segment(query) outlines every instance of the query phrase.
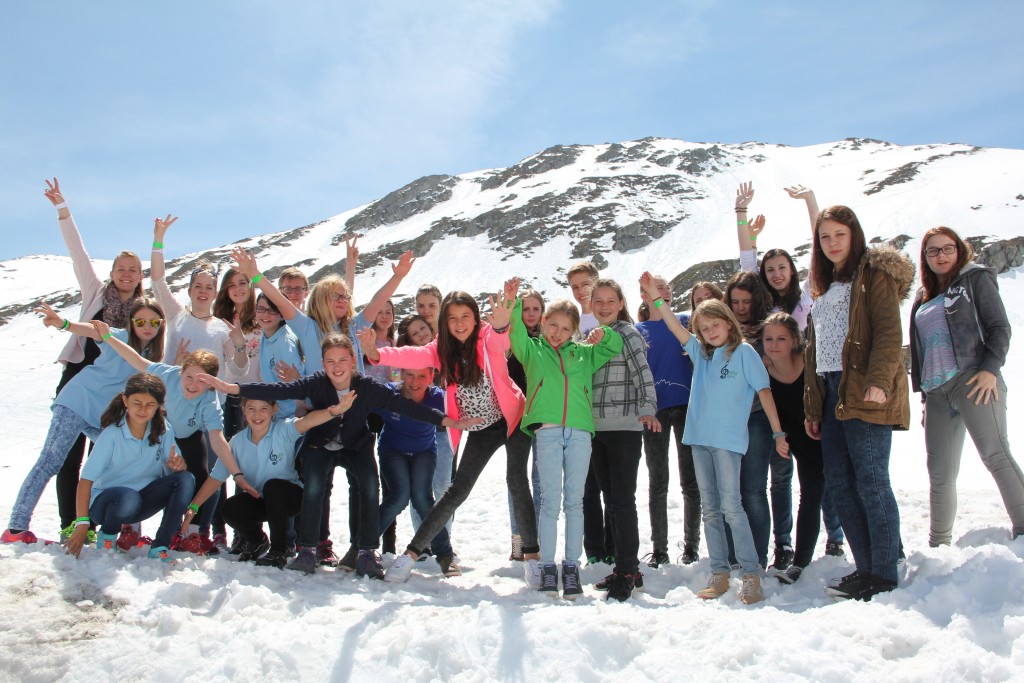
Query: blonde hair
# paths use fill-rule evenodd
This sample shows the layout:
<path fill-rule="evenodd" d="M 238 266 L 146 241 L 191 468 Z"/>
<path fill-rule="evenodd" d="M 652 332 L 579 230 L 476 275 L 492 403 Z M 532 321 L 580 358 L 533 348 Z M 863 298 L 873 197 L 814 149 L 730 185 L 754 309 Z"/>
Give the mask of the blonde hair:
<path fill-rule="evenodd" d="M 699 329 L 701 318 L 718 319 L 725 321 L 729 327 L 728 341 L 726 347 L 726 358 L 730 357 L 732 352 L 745 340 L 740 324 L 731 310 L 725 303 L 716 299 L 709 299 L 700 303 L 691 318 L 690 325 L 691 333 L 695 335 L 700 343 L 706 358 L 711 358 L 716 348 L 704 339 Z"/>
<path fill-rule="evenodd" d="M 310 318 L 315 321 L 320 331 L 324 335 L 339 331 L 343 333 L 347 332 L 348 323 L 354 315 L 351 298 L 348 303 L 347 309 L 343 318 L 336 318 L 333 309 L 333 303 L 330 298 L 331 293 L 336 289 L 340 289 L 347 295 L 351 297 L 351 292 L 343 278 L 337 275 L 329 275 L 318 281 L 311 289 L 307 305 L 307 312 Z"/>
<path fill-rule="evenodd" d="M 111 273 L 116 265 L 117 261 L 123 258 L 127 258 L 133 260 L 139 271 L 140 280 L 132 294 L 132 299 L 136 299 L 145 295 L 142 284 L 142 279 L 143 267 L 140 257 L 134 252 L 126 250 L 122 250 L 113 258 L 111 269 Z M 113 282 L 111 278 L 111 284 Z"/>
<path fill-rule="evenodd" d="M 546 307 L 542 315 L 542 320 L 548 319 L 551 315 L 558 314 L 564 315 L 568 317 L 572 325 L 572 332 L 574 333 L 579 329 L 580 323 L 580 314 L 577 306 L 572 302 L 566 299 L 560 299 L 554 301 Z"/>

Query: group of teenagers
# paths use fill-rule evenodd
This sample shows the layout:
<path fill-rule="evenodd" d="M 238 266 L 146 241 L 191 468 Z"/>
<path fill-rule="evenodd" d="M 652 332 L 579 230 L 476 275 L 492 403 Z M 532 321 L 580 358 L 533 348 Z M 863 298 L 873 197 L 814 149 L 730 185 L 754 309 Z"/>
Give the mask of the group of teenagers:
<path fill-rule="evenodd" d="M 407 251 L 392 266 L 393 274 L 358 313 L 352 308 L 358 238 L 347 239 L 346 275 L 327 275 L 312 285 L 297 267 L 280 271 L 276 286 L 261 271 L 252 253 L 237 247 L 222 276 L 207 262 L 190 271 L 184 307 L 168 287 L 162 249 L 173 216 L 155 220 L 151 272 L 153 299 L 143 292 L 141 260 L 129 251 L 116 255 L 108 282 L 95 272 L 56 179 L 47 186 L 82 292 L 80 321 L 66 320 L 44 303 L 38 309 L 45 325 L 69 333 L 50 428 L 40 455 L 21 487 L 2 542 L 38 542 L 29 528 L 33 511 L 50 479 L 56 476 L 62 543 L 77 557 L 85 544 L 125 552 L 148 545 L 148 556 L 172 563 L 177 553 L 235 553 L 240 561 L 310 573 L 325 565 L 392 582 L 406 582 L 418 562 L 432 554 L 445 577 L 462 573 L 451 540 L 453 518 L 496 450 L 505 448 L 512 547 L 530 589 L 572 600 L 581 595 L 580 562 L 608 563 L 614 570 L 593 587 L 622 602 L 643 586 L 642 562 L 654 569 L 668 562 L 669 449 L 676 445 L 685 524 L 679 562 L 697 562 L 702 520 L 711 573 L 700 599 L 715 599 L 729 591 L 731 571 L 739 570 L 741 603 L 761 602 L 765 568 L 783 584 L 795 583 L 812 560 L 824 517 L 827 555 L 842 555 L 847 541 L 856 569 L 825 588 L 833 597 L 865 600 L 896 588 L 901 547 L 899 508 L 888 477 L 892 431 L 910 428 L 909 389 L 921 393 L 930 488 L 930 546 L 950 544 L 957 504 L 956 477 L 967 431 L 1004 498 L 1014 538 L 1024 533 L 1024 478 L 1008 447 L 1003 379 L 1010 329 L 993 270 L 973 262 L 973 249 L 948 227 L 929 228 L 921 239 L 921 277 L 910 320 L 910 384 L 903 358 L 900 308 L 914 284 L 914 265 L 889 245 L 869 248 L 857 216 L 845 205 L 819 211 L 813 191 L 797 185 L 786 192 L 805 202 L 814 235 L 810 271 L 802 286 L 791 254 L 776 247 L 756 257 L 765 216 L 748 217 L 754 187 L 741 184 L 734 204 L 741 268 L 722 288 L 709 281 L 692 285 L 689 315 L 674 313 L 671 283 L 645 271 L 639 278 L 643 301 L 633 321 L 621 285 L 585 261 L 565 271 L 574 300 L 549 301 L 514 277 L 504 282 L 484 316 L 471 294 L 423 285 L 415 295 L 417 313 L 396 324 L 392 298 L 416 261 Z M 350 546 L 339 560 L 329 537 L 334 468 L 347 471 Z M 641 560 L 636 491 L 641 458 L 648 469 L 652 552 Z M 396 518 L 409 506 L 414 533 L 404 551 L 396 552 Z M 163 513 L 153 538 L 141 537 L 140 521 Z M 795 468 L 800 487 L 794 535 L 792 481 Z M 562 560 L 557 562 L 560 512 L 564 514 Z M 395 557 L 385 573 L 379 550 Z"/>

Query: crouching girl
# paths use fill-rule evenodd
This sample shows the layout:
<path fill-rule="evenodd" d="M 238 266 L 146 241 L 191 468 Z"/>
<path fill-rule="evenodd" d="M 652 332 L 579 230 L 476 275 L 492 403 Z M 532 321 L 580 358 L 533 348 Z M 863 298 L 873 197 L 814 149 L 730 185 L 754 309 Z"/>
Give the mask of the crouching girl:
<path fill-rule="evenodd" d="M 336 405 L 312 412 L 301 418 L 275 419 L 279 408 L 275 400 L 241 399 L 242 411 L 249 427 L 232 437 L 229 445 L 239 468 L 231 474 L 224 460 L 219 460 L 209 478 L 197 492 L 186 512 L 182 528 L 183 535 L 200 507 L 229 478 L 245 478 L 256 491 L 251 493 L 240 490 L 224 502 L 223 511 L 225 522 L 238 532 L 242 539 L 238 561 L 256 561 L 257 565 L 283 568 L 287 560 L 287 539 L 289 519 L 300 512 L 303 490 L 295 466 L 297 440 L 309 430 L 343 414 L 352 404 L 356 394 L 350 392 Z M 269 540 L 263 529 L 264 521 L 269 525 Z"/>
<path fill-rule="evenodd" d="M 149 557 L 167 560 L 168 548 L 194 490 L 194 476 L 186 470 L 185 462 L 175 451 L 174 432 L 165 422 L 162 408 L 166 395 L 165 385 L 157 376 L 141 373 L 129 378 L 123 392 L 113 399 L 100 420 L 103 429 L 90 456 L 83 467 L 77 492 L 77 517 L 74 531 L 66 542 L 67 552 L 78 557 L 86 541 L 91 520 L 97 524 L 97 549 L 112 550 L 122 525 L 138 523 L 163 511 L 162 521 L 149 551 Z"/>

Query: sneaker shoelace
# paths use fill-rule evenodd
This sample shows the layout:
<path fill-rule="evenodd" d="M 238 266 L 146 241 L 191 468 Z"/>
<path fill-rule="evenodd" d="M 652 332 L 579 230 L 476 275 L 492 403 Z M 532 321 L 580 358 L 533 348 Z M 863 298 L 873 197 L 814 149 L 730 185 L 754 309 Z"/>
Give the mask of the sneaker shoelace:
<path fill-rule="evenodd" d="M 564 572 L 563 577 L 563 590 L 575 590 L 579 588 L 579 578 L 575 568 Z"/>
<path fill-rule="evenodd" d="M 553 573 L 544 573 L 542 577 L 542 588 L 554 590 L 557 589 L 557 574 Z"/>

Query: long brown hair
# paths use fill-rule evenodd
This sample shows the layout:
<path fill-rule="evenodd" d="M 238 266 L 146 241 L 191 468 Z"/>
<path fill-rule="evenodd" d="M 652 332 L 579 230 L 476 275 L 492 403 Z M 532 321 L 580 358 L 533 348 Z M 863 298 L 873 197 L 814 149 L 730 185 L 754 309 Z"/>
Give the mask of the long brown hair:
<path fill-rule="evenodd" d="M 694 306 L 694 292 L 699 288 L 703 288 L 708 289 L 714 299 L 723 300 L 724 295 L 718 284 L 708 281 L 699 281 L 692 286 L 689 297 L 690 308 L 691 312 L 695 310 L 696 306 Z"/>
<path fill-rule="evenodd" d="M 524 302 L 529 298 L 535 299 L 539 302 L 542 319 L 546 311 L 546 303 L 542 295 L 534 288 L 526 287 L 520 294 L 519 299 Z M 538 337 L 541 333 L 541 323 L 539 322 L 532 328 L 527 329 L 528 334 L 532 337 Z M 578 310 L 577 315 L 578 318 Z"/>
<path fill-rule="evenodd" d="M 152 362 L 161 362 L 164 356 L 167 321 L 163 309 L 157 300 L 143 296 L 137 299 L 130 308 L 128 324 L 129 329 L 128 344 L 140 355 Z M 158 334 L 146 344 L 138 335 L 134 322 L 135 315 L 142 309 L 149 309 L 158 314 L 162 322 Z"/>
<path fill-rule="evenodd" d="M 437 352 L 440 359 L 440 373 L 446 384 L 478 385 L 482 378 L 482 371 L 477 360 L 477 345 L 481 324 L 479 306 L 473 297 L 464 291 L 454 291 L 447 294 L 442 302 L 438 318 Z M 468 339 L 463 343 L 452 337 L 447 324 L 447 316 L 449 308 L 454 305 L 462 305 L 471 309 L 475 322 L 474 328 Z"/>
<path fill-rule="evenodd" d="M 616 294 L 623 305 L 617 316 L 617 320 L 627 322 L 631 324 L 634 322 L 628 310 L 628 305 L 623 291 L 621 287 L 615 280 L 608 278 L 599 278 L 594 283 L 591 289 L 591 300 L 597 289 L 604 287 L 611 288 Z"/>
<path fill-rule="evenodd" d="M 971 245 L 963 241 L 953 229 L 943 226 L 938 226 L 926 231 L 921 241 L 920 261 L 921 280 L 925 293 L 924 301 L 928 301 L 943 293 L 951 282 L 974 257 L 974 251 Z M 945 277 L 940 280 L 927 264 L 926 251 L 928 240 L 935 235 L 944 235 L 953 240 L 957 249 L 957 257 L 955 265 Z"/>
<path fill-rule="evenodd" d="M 399 324 L 398 329 L 398 334 L 396 343 L 396 347 L 411 346 L 415 346 L 409 334 L 409 328 L 413 322 L 419 321 L 426 325 L 433 336 L 433 331 L 425 317 L 418 314 L 412 314 L 403 319 Z"/>
<path fill-rule="evenodd" d="M 159 377 L 146 373 L 138 373 L 128 378 L 125 389 L 113 398 L 101 416 L 100 421 L 101 428 L 121 424 L 127 411 L 125 400 L 132 395 L 141 394 L 149 394 L 156 400 L 159 406 L 150 422 L 149 445 L 155 445 L 160 442 L 160 438 L 166 431 L 165 416 L 163 407 L 166 396 L 166 387 Z"/>
<path fill-rule="evenodd" d="M 737 289 L 750 293 L 752 298 L 751 303 L 750 320 L 747 324 L 751 334 L 760 335 L 760 326 L 771 311 L 772 299 L 768 289 L 758 274 L 750 271 L 739 271 L 732 276 L 727 284 L 724 296 L 724 304 L 731 309 L 731 293 Z"/>
<path fill-rule="evenodd" d="M 860 223 L 853 210 L 846 206 L 837 205 L 828 208 L 820 212 L 815 222 L 810 277 L 812 297 L 817 298 L 824 294 L 834 281 L 847 282 L 852 280 L 854 273 L 867 249 L 865 237 Z M 832 221 L 846 226 L 850 231 L 851 242 L 849 256 L 838 271 L 825 254 L 820 242 L 819 231 L 821 224 L 826 221 Z"/>
<path fill-rule="evenodd" d="M 796 266 L 791 255 L 785 249 L 775 248 L 766 252 L 762 258 L 759 270 L 762 282 L 772 298 L 773 306 L 777 306 L 788 313 L 792 313 L 798 305 L 801 298 L 801 289 Z M 784 292 L 779 292 L 774 289 L 769 282 L 766 273 L 766 262 L 777 257 L 784 257 L 788 263 L 791 273 L 790 283 Z"/>
<path fill-rule="evenodd" d="M 233 324 L 236 316 L 236 308 L 234 303 L 230 298 L 228 290 L 232 278 L 236 275 L 242 275 L 248 283 L 249 278 L 233 267 L 228 267 L 224 273 L 221 282 L 213 307 L 213 316 L 227 321 Z M 248 298 L 237 311 L 237 317 L 243 333 L 250 333 L 257 327 L 255 317 L 255 303 L 256 299 L 255 290 L 250 285 Z"/>

